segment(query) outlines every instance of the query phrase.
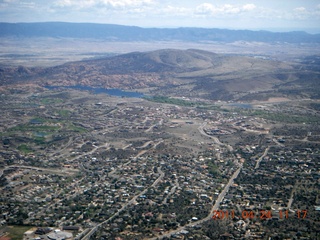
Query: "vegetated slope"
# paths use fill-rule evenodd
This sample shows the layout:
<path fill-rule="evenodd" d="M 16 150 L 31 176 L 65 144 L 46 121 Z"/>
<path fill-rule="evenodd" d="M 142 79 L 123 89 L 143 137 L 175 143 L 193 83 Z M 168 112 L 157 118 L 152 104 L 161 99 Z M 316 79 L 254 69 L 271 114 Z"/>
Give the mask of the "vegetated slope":
<path fill-rule="evenodd" d="M 85 38 L 106 39 L 114 41 L 169 41 L 173 40 L 186 41 L 218 41 L 223 42 L 246 41 L 271 42 L 307 43 L 320 43 L 320 34 L 309 34 L 305 32 L 275 32 L 261 31 L 235 30 L 204 28 L 194 28 L 190 27 L 178 28 L 144 28 L 132 26 L 128 26 L 109 24 L 81 23 L 51 22 L 43 22 L 41 23 L 0 23 L 0 37 L 16 36 L 21 37 L 50 37 Z"/>
<path fill-rule="evenodd" d="M 108 58 L 68 63 L 60 66 L 45 68 L 34 68 L 30 69 L 21 67 L 11 70 L 7 76 L 4 68 L 1 73 L 5 83 L 32 82 L 40 85 L 67 86 L 82 85 L 96 87 L 144 90 L 154 94 L 177 96 L 187 96 L 226 100 L 245 99 L 249 100 L 265 98 L 272 96 L 314 96 L 311 88 L 319 78 L 319 72 L 304 69 L 301 75 L 301 66 L 292 65 L 280 62 L 240 56 L 227 56 L 205 51 L 192 49 L 186 50 L 165 49 L 149 52 L 135 52 Z M 305 86 L 303 80 L 307 75 L 310 83 Z M 293 89 L 299 89 L 299 94 L 296 93 Z M 302 91 L 309 88 L 307 92 Z"/>

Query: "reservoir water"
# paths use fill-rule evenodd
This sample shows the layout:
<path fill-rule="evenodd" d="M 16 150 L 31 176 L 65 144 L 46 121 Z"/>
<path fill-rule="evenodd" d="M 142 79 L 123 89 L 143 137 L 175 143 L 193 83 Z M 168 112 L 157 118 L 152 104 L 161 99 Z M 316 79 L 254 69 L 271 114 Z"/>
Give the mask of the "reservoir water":
<path fill-rule="evenodd" d="M 76 90 L 90 91 L 94 93 L 95 94 L 106 94 L 114 96 L 123 97 L 136 98 L 140 98 L 144 97 L 144 94 L 143 93 L 127 91 L 124 91 L 120 89 L 113 89 L 99 88 L 84 86 L 77 85 L 75 86 L 46 86 L 44 87 L 51 90 L 61 88 L 77 89 Z"/>

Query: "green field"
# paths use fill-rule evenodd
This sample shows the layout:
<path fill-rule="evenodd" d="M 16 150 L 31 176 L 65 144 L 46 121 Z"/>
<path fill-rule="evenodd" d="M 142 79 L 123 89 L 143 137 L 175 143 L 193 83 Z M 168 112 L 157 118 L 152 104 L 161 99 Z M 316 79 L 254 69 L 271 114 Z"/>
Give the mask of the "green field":
<path fill-rule="evenodd" d="M 18 150 L 24 153 L 25 154 L 32 153 L 33 151 L 30 147 L 25 144 L 21 144 L 23 145 L 18 146 Z"/>
<path fill-rule="evenodd" d="M 56 126 L 51 126 L 43 125 L 37 126 L 39 125 L 30 125 L 26 124 L 28 125 L 19 125 L 10 129 L 10 131 L 19 131 L 23 132 L 27 131 L 42 132 L 50 132 L 59 130 L 60 127 Z"/>
<path fill-rule="evenodd" d="M 67 128 L 69 130 L 76 132 L 83 133 L 87 131 L 84 127 L 78 126 L 72 125 L 74 124 L 70 124 Z"/>
<path fill-rule="evenodd" d="M 56 113 L 60 115 L 62 117 L 66 117 L 70 116 L 71 111 L 70 113 L 70 111 L 65 109 L 60 109 L 62 110 L 56 110 Z"/>
<path fill-rule="evenodd" d="M 10 226 L 8 227 L 9 237 L 13 240 L 22 240 L 23 238 L 24 233 L 33 227 L 31 226 Z"/>

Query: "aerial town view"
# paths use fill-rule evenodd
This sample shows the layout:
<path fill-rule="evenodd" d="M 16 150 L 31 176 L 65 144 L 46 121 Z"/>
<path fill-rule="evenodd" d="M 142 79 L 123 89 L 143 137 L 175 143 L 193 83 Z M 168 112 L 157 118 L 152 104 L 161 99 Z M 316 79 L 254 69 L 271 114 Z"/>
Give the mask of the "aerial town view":
<path fill-rule="evenodd" d="M 320 31 L 313 22 L 320 19 L 320 5 L 315 1 L 305 2 L 296 0 L 285 4 L 276 12 L 285 18 L 293 11 L 286 21 L 272 20 L 287 31 L 256 30 L 277 7 L 276 1 L 248 3 L 242 0 L 238 2 L 227 0 L 228 4 L 187 1 L 183 4 L 147 0 L 107 1 L 54 1 L 46 3 L 26 1 L 0 1 L 0 121 L 0 240 L 95 240 L 157 240 L 282 239 L 320 240 Z M 100 19 L 102 12 L 110 14 L 110 19 L 89 24 L 89 13 Z M 233 28 L 229 24 L 239 18 L 244 19 L 243 24 Z M 182 21 L 191 15 L 201 26 L 195 27 L 190 20 Z M 208 20 L 216 19 L 217 25 L 205 25 Z M 166 18 L 161 25 L 156 24 L 164 13 Z M 47 18 L 39 14 L 39 8 L 47 12 Z M 125 12 L 128 21 L 117 15 Z M 170 17 L 177 25 L 169 25 Z M 150 23 L 143 23 L 149 15 Z M 146 12 L 152 9 L 156 15 Z"/>

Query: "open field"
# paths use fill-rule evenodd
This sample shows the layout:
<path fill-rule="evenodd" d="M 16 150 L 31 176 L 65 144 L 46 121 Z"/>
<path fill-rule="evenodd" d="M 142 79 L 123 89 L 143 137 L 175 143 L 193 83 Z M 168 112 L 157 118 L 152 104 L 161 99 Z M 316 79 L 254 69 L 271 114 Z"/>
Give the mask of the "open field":
<path fill-rule="evenodd" d="M 7 230 L 9 233 L 9 235 L 8 235 L 11 239 L 12 240 L 19 240 L 23 239 L 23 237 L 24 233 L 32 228 L 32 226 L 9 226 L 8 225 Z"/>

